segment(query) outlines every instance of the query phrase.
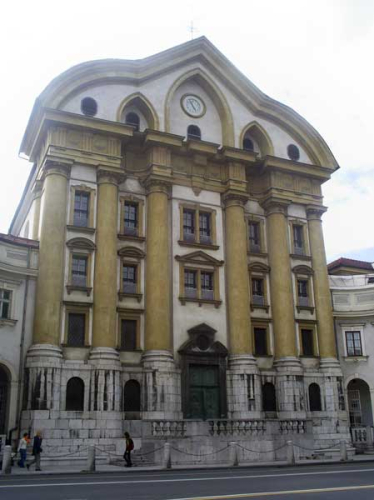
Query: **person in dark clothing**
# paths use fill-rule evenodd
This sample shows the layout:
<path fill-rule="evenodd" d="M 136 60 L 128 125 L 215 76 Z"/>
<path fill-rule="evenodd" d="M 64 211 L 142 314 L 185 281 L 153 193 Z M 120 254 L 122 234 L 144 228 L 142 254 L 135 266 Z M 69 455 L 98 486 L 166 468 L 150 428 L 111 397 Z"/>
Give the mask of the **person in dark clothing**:
<path fill-rule="evenodd" d="M 42 445 L 42 436 L 41 431 L 37 431 L 35 438 L 34 436 L 32 454 L 34 458 L 32 461 L 27 464 L 27 469 L 29 469 L 31 465 L 35 464 L 36 468 L 35 470 L 37 471 L 41 471 L 40 465 L 40 461 L 42 450 L 41 443 Z"/>
<path fill-rule="evenodd" d="M 131 456 L 131 452 L 134 448 L 134 444 L 128 432 L 125 432 L 124 436 L 126 440 L 126 446 L 124 454 L 124 458 L 126 462 L 125 467 L 132 467 Z"/>

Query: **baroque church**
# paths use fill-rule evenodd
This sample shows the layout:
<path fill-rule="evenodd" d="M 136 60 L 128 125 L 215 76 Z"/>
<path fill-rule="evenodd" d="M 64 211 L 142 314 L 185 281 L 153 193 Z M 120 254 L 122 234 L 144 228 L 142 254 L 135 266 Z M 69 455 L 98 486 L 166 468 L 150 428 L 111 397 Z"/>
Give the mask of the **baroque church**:
<path fill-rule="evenodd" d="M 79 64 L 55 78 L 36 100 L 20 149 L 33 166 L 10 231 L 14 236 L 25 236 L 25 227 L 39 243 L 39 263 L 32 342 L 27 352 L 23 380 L 22 429 L 43 430 L 46 445 L 68 452 L 93 443 L 113 450 L 126 429 L 138 440 L 138 447 L 152 447 L 165 438 L 178 440 L 180 448 L 187 447 L 188 438 L 199 435 L 200 444 L 212 450 L 221 439 L 253 442 L 269 451 L 289 437 L 314 447 L 349 437 L 342 373 L 337 359 L 321 219 L 325 210 L 321 188 L 339 166 L 319 132 L 293 110 L 265 95 L 229 62 L 204 36 L 141 60 L 108 59 Z"/>

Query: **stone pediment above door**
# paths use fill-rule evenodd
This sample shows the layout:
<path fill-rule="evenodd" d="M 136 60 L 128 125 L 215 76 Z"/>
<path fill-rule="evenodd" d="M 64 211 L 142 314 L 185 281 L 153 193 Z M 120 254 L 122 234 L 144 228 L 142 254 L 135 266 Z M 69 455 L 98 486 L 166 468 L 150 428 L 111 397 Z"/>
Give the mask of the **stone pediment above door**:
<path fill-rule="evenodd" d="M 228 351 L 226 347 L 220 342 L 214 339 L 216 330 L 204 323 L 202 323 L 188 330 L 188 332 L 190 339 L 184 343 L 178 351 L 180 355 L 189 356 L 204 356 L 227 357 Z"/>
<path fill-rule="evenodd" d="M 223 265 L 224 261 L 215 258 L 202 251 L 195 251 L 182 256 L 178 255 L 175 257 L 177 261 L 184 263 L 193 264 L 207 265 L 211 266 L 218 267 Z"/>

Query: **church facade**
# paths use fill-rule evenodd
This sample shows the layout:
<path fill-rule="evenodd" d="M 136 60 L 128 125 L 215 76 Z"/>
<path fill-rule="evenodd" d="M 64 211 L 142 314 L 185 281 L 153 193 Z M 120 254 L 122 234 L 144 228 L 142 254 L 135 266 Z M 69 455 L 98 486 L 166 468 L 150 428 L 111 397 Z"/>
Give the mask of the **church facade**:
<path fill-rule="evenodd" d="M 291 109 L 267 97 L 242 74 L 204 37 L 139 61 L 107 60 L 83 63 L 55 78 L 37 99 L 20 148 L 34 166 L 10 232 L 22 236 L 25 226 L 32 227 L 32 237 L 40 242 L 33 343 L 28 351 L 24 381 L 23 428 L 44 429 L 47 444 L 69 451 L 94 442 L 109 447 L 129 428 L 141 444 L 166 437 L 178 439 L 206 433 L 207 443 L 224 428 L 229 440 L 238 435 L 249 440 L 261 435 L 268 447 L 292 434 L 317 446 L 326 440 L 349 439 L 341 369 L 337 358 L 321 221 L 324 210 L 321 187 L 339 166 L 325 142 L 313 127 Z"/>

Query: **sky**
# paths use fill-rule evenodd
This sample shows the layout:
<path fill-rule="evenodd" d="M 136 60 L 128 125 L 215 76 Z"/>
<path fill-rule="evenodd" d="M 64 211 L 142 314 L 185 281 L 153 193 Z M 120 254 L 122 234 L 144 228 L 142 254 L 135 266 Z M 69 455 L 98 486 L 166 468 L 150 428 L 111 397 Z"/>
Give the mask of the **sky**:
<path fill-rule="evenodd" d="M 324 216 L 324 229 L 327 259 L 331 261 L 342 256 L 374 262 L 374 157 L 371 153 L 374 141 L 374 0 L 207 0 L 196 2 L 189 0 L 169 0 L 149 1 L 109 0 L 105 2 L 78 0 L 58 3 L 42 0 L 19 0 L 2 5 L 2 27 L 0 31 L 0 87 L 2 98 L 0 102 L 0 139 L 2 158 L 0 165 L 0 232 L 7 232 L 31 168 L 27 160 L 18 156 L 19 147 L 35 99 L 52 79 L 73 65 L 89 60 L 108 58 L 139 59 L 192 39 L 189 27 L 193 21 L 194 37 L 204 35 L 243 73 L 267 95 L 291 107 L 311 123 L 325 139 L 341 167 L 324 186 L 324 204 L 330 208 Z"/>

